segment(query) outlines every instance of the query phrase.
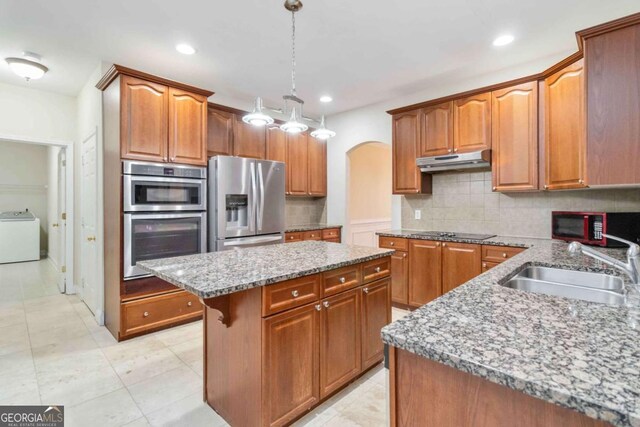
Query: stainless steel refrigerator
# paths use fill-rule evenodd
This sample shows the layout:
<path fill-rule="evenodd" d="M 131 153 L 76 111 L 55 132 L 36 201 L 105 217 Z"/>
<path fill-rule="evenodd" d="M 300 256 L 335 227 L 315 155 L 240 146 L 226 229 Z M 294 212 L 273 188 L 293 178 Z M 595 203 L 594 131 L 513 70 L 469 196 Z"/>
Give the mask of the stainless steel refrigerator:
<path fill-rule="evenodd" d="M 209 247 L 210 252 L 264 245 L 284 242 L 285 220 L 285 164 L 280 162 L 225 156 L 215 156 L 209 160 L 209 199 L 208 213 Z"/>

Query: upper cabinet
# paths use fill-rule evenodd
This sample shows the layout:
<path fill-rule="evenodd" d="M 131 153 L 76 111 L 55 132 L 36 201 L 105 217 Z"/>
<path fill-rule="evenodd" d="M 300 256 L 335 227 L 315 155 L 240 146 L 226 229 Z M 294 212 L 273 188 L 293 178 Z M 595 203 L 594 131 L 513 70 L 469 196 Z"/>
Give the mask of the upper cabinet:
<path fill-rule="evenodd" d="M 420 118 L 419 122 L 421 127 L 420 136 L 420 157 L 436 156 L 451 153 L 453 150 L 453 102 L 447 102 L 432 107 L 428 107 L 420 110 Z"/>
<path fill-rule="evenodd" d="M 249 124 L 243 122 L 241 116 L 235 116 L 233 127 L 234 138 L 233 139 L 233 155 L 235 156 L 262 159 L 266 158 L 266 126 L 256 126 Z"/>
<path fill-rule="evenodd" d="M 491 93 L 488 92 L 471 96 L 453 101 L 453 151 L 456 153 L 461 153 L 491 148 L 491 132 L 492 106 Z"/>
<path fill-rule="evenodd" d="M 326 148 L 326 141 L 317 139 L 312 137 L 307 137 L 308 151 L 308 193 L 312 196 L 325 196 L 327 192 L 327 165 L 326 161 L 327 157 Z"/>
<path fill-rule="evenodd" d="M 422 174 L 416 164 L 416 160 L 419 156 L 420 139 L 421 131 L 421 110 L 416 110 L 394 115 L 392 119 L 393 145 L 392 144 L 393 167 L 393 194 L 404 194 L 431 193 L 431 184 L 430 175 Z"/>
<path fill-rule="evenodd" d="M 640 184 L 640 13 L 579 33 L 584 39 L 586 80 L 587 118 L 587 183 L 591 186 Z"/>
<path fill-rule="evenodd" d="M 544 104 L 540 106 L 544 111 L 544 129 L 545 189 L 568 189 L 585 187 L 586 143 L 584 68 L 584 60 L 579 60 L 545 79 L 544 84 Z"/>
<path fill-rule="evenodd" d="M 287 186 L 288 190 L 286 194 L 304 196 L 308 195 L 308 145 L 307 141 L 308 135 L 305 133 L 297 134 L 286 134 L 286 165 Z"/>
<path fill-rule="evenodd" d="M 168 111 L 169 87 L 130 76 L 122 75 L 121 80 L 121 158 L 126 159 L 162 162 L 167 162 Z"/>
<path fill-rule="evenodd" d="M 233 131 L 233 127 L 234 115 L 229 112 L 220 110 L 210 106 L 209 105 L 207 118 L 208 126 L 207 149 L 207 156 L 212 157 L 216 155 L 232 155 Z"/>
<path fill-rule="evenodd" d="M 168 142 L 169 158 L 171 162 L 201 165 L 207 165 L 207 101 L 206 97 L 170 87 L 169 92 L 169 137 Z"/>
<path fill-rule="evenodd" d="M 266 133 L 266 159 L 274 161 L 286 162 L 286 133 L 276 126 L 267 128 Z"/>
<path fill-rule="evenodd" d="M 529 191 L 538 189 L 538 88 L 537 81 L 533 81 L 492 92 L 492 142 L 493 154 L 492 158 L 493 184 L 493 190 L 502 192 L 515 191 Z"/>

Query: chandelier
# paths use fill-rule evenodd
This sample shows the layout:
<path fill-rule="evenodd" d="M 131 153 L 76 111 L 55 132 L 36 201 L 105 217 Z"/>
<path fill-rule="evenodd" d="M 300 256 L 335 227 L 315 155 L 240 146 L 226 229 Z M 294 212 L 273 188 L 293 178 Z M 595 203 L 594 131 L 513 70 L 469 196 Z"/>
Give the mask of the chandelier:
<path fill-rule="evenodd" d="M 302 121 L 319 123 L 319 127 L 311 133 L 312 137 L 323 140 L 329 139 L 337 134 L 326 128 L 324 114 L 319 121 L 309 117 L 304 116 L 303 111 L 304 100 L 297 96 L 296 87 L 296 73 L 295 40 L 296 27 L 295 22 L 295 13 L 301 10 L 303 6 L 301 0 L 285 0 L 284 7 L 291 12 L 292 22 L 292 54 L 291 90 L 290 94 L 283 96 L 284 104 L 282 109 L 264 107 L 261 97 L 256 98 L 253 112 L 245 115 L 242 120 L 246 123 L 258 126 L 272 125 L 275 121 L 269 114 L 265 113 L 266 109 L 280 114 L 289 115 L 289 119 L 284 123 L 280 125 L 280 129 L 286 132 L 295 134 L 307 131 L 309 127 Z"/>

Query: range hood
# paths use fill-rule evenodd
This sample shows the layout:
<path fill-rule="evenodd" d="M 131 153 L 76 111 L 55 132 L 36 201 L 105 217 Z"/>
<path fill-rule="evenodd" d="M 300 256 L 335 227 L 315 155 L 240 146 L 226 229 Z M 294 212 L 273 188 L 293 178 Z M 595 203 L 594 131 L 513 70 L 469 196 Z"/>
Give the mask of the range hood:
<path fill-rule="evenodd" d="M 417 159 L 417 166 L 424 172 L 432 173 L 436 172 L 474 169 L 483 169 L 490 168 L 491 164 L 491 150 L 486 149 L 472 152 L 457 154 L 449 154 L 438 156 L 425 157 Z"/>

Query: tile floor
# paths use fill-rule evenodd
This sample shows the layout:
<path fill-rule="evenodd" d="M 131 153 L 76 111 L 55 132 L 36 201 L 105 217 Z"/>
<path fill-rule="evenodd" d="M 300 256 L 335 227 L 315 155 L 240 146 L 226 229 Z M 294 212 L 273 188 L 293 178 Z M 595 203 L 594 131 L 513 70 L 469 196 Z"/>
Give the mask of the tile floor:
<path fill-rule="evenodd" d="M 202 322 L 196 322 L 127 341 L 119 344 L 105 328 L 97 325 L 92 314 L 78 297 L 60 294 L 55 284 L 55 273 L 50 263 L 45 260 L 31 263 L 0 265 L 0 405 L 23 404 L 65 404 L 66 426 L 222 426 L 227 425 L 202 399 Z M 295 426 L 386 426 L 386 372 L 380 367 L 374 369 L 297 422 Z M 394 321 L 406 312 L 393 309 Z"/>

